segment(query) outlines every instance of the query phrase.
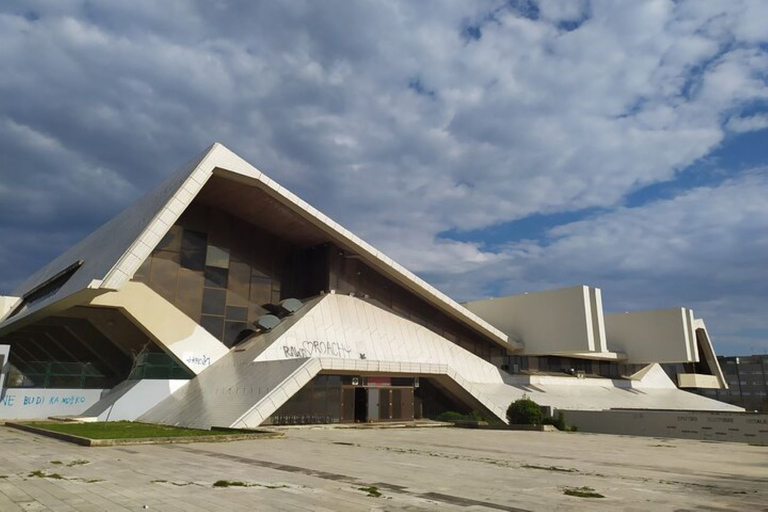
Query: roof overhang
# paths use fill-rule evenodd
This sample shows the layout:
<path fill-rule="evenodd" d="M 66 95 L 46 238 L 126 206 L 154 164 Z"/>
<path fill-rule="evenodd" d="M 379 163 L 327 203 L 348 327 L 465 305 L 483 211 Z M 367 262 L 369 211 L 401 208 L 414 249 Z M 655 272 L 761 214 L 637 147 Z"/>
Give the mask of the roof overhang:
<path fill-rule="evenodd" d="M 157 244 L 202 190 L 212 176 L 217 176 L 261 191 L 343 248 L 356 254 L 369 265 L 449 316 L 507 350 L 517 348 L 509 343 L 507 335 L 430 285 L 286 189 L 219 143 L 214 143 L 203 155 L 172 175 L 162 184 L 136 203 L 31 277 L 18 292 L 23 296 L 36 287 L 48 281 L 73 261 L 83 260 L 84 264 L 60 290 L 22 315 L 8 319 L 0 325 L 0 332 L 23 319 L 31 319 L 52 309 L 62 309 L 81 293 L 94 287 L 103 291 L 118 290 L 129 281 Z M 65 305 L 57 304 L 62 301 L 68 301 Z"/>
<path fill-rule="evenodd" d="M 328 240 L 357 255 L 366 263 L 387 277 L 433 305 L 451 317 L 481 333 L 495 342 L 508 349 L 516 348 L 509 344 L 508 336 L 436 289 L 354 234 L 254 168 L 249 173 L 241 169 L 237 171 L 217 166 L 212 174 L 243 185 L 257 188 L 323 233 Z"/>

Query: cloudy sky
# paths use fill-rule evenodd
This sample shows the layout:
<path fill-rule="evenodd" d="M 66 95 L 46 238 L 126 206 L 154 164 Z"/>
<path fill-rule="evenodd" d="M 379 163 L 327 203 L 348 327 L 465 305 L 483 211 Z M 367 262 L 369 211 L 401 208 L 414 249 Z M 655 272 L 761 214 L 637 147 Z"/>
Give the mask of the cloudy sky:
<path fill-rule="evenodd" d="M 460 301 L 585 283 L 602 288 L 607 312 L 686 305 L 705 318 L 720 354 L 744 354 L 768 350 L 768 1 L 540 1 L 316 1 L 260 2 L 211 0 L 193 1 L 4 0 L 0 8 L 0 293 L 10 293 L 24 278 L 108 219 L 215 140 L 223 143 L 305 199 Z"/>

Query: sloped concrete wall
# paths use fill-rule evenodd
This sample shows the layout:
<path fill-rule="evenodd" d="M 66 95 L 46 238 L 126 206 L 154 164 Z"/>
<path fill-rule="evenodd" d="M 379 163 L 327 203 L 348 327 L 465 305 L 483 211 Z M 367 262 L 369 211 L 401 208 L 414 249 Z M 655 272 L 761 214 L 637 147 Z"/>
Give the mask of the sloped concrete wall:
<path fill-rule="evenodd" d="M 144 379 L 146 380 L 125 381 L 108 392 L 97 403 L 90 407 L 81 414 L 82 417 L 96 418 L 100 421 L 133 421 L 187 383 L 187 379 Z"/>
<path fill-rule="evenodd" d="M 503 383 L 500 370 L 494 365 L 422 326 L 360 299 L 346 295 L 328 294 L 289 330 L 259 355 L 255 361 L 284 360 L 302 358 L 315 358 L 388 362 L 385 372 L 419 374 L 419 366 L 424 364 L 449 366 L 469 382 Z"/>

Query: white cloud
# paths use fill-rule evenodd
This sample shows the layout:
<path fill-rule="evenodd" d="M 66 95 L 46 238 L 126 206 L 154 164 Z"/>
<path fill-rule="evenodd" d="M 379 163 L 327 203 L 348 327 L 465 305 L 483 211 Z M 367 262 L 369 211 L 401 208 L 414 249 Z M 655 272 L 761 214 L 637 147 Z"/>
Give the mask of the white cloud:
<path fill-rule="evenodd" d="M 765 285 L 768 280 L 768 267 L 764 256 L 768 253 L 768 168 L 760 168 L 717 185 L 698 187 L 673 197 L 630 208 L 623 207 L 598 216 L 552 228 L 542 241 L 523 241 L 509 244 L 501 250 L 497 261 L 449 279 L 455 293 L 471 291 L 477 297 L 479 288 L 503 280 L 502 293 L 519 293 L 575 284 L 588 284 L 602 288 L 605 309 L 611 311 L 687 306 L 706 319 L 721 346 L 741 340 L 742 347 L 768 347 L 765 339 L 745 338 L 738 333 L 744 330 L 761 330 L 768 334 L 768 323 L 760 312 L 768 308 Z"/>
<path fill-rule="evenodd" d="M 758 114 L 746 117 L 731 117 L 726 125 L 729 130 L 736 133 L 740 133 L 763 130 L 763 129 L 768 128 L 768 114 Z"/>
<path fill-rule="evenodd" d="M 403 263 L 468 296 L 480 290 L 454 277 L 494 269 L 507 278 L 522 277 L 523 269 L 504 270 L 522 245 L 511 253 L 490 251 L 485 245 L 442 240 L 437 235 L 445 231 L 482 228 L 540 213 L 566 212 L 593 207 L 619 209 L 627 194 L 643 186 L 669 180 L 723 143 L 725 118 L 734 133 L 761 118 L 739 118 L 748 107 L 766 99 L 766 42 L 765 6 L 759 2 L 637 1 L 542 2 L 539 20 L 523 19 L 501 2 L 299 2 L 290 4 L 209 2 L 134 2 L 124 5 L 31 1 L 7 1 L 0 9 L 0 105 L 5 129 L 0 131 L 0 192 L 33 218 L 28 229 L 69 230 L 70 238 L 95 219 L 102 220 L 212 141 L 219 140 Z M 540 272 L 538 286 L 563 284 L 564 274 Z M 21 143 L 10 127 L 22 127 L 33 135 Z M 40 139 L 58 150 L 38 151 L 32 141 Z M 616 262 L 623 271 L 632 270 L 632 257 Z M 0 284 L 23 278 L 3 272 Z M 743 242 L 729 237 L 735 252 Z M 13 244 L 22 244 L 21 235 L 11 235 Z M 530 251 L 546 249 L 533 240 Z"/>

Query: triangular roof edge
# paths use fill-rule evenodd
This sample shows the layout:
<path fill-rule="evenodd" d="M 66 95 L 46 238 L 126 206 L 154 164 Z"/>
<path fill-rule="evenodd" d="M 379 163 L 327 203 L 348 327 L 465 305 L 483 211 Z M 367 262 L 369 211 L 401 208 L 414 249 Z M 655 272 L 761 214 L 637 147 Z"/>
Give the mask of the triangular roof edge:
<path fill-rule="evenodd" d="M 342 244 L 349 247 L 390 275 L 394 274 L 403 285 L 465 324 L 482 332 L 497 342 L 508 343 L 506 335 L 435 288 L 345 228 L 275 181 L 220 143 L 215 143 L 180 187 L 179 192 L 173 196 L 104 280 L 102 287 L 114 289 L 130 278 L 185 209 L 194 199 L 216 169 L 242 176 L 259 184 L 263 190 L 282 204 L 334 237 Z"/>
<path fill-rule="evenodd" d="M 29 278 L 18 288 L 18 297 L 44 283 L 72 258 L 82 259 L 87 263 L 95 258 L 100 264 L 93 266 L 40 304 L 24 313 L 20 319 L 84 288 L 96 286 L 104 290 L 114 290 L 130 279 L 202 189 L 216 168 L 251 180 L 280 203 L 321 229 L 342 244 L 359 253 L 364 259 L 411 291 L 456 319 L 506 347 L 508 340 L 505 334 L 423 280 L 270 178 L 217 141 L 197 158 L 192 160 L 143 197 Z M 123 239 L 112 243 L 111 236 L 130 235 L 130 239 Z M 125 228 L 125 233 L 115 233 L 116 227 Z"/>

